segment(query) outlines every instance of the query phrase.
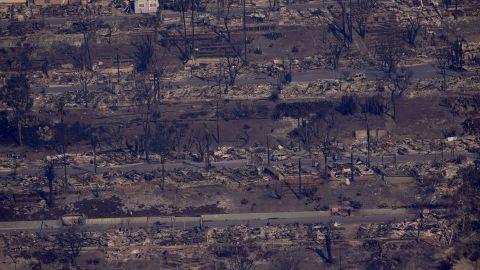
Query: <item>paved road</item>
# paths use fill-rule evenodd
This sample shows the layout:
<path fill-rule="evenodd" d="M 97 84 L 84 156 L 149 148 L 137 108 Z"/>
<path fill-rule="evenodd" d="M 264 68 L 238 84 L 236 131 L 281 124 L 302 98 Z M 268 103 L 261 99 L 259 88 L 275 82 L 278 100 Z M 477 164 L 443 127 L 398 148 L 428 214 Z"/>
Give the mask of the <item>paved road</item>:
<path fill-rule="evenodd" d="M 113 228 L 121 226 L 133 228 L 155 226 L 163 228 L 183 229 L 197 227 L 225 227 L 235 225 L 247 225 L 252 227 L 256 227 L 268 225 L 291 224 L 297 223 L 302 224 L 327 223 L 331 221 L 344 225 L 371 223 L 379 223 L 395 221 L 400 221 L 412 219 L 416 216 L 415 210 L 407 209 L 364 209 L 357 212 L 353 212 L 351 216 L 331 216 L 329 211 L 278 212 L 256 213 L 248 213 L 205 215 L 185 217 L 162 216 L 109 218 L 87 219 L 80 229 L 87 231 L 99 231 Z M 57 230 L 65 226 L 58 220 L 40 220 L 36 221 L 24 221 L 0 222 L 0 232 L 28 231 Z"/>

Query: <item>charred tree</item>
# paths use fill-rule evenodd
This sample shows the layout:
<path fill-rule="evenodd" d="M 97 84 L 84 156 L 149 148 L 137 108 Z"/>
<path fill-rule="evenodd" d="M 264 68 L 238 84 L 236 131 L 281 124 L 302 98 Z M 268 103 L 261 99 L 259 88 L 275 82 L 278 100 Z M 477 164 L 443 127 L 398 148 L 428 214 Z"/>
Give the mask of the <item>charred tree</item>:
<path fill-rule="evenodd" d="M 54 203 L 54 195 L 53 184 L 55 177 L 54 167 L 54 163 L 52 162 L 48 162 L 45 167 L 44 172 L 44 174 L 48 181 L 49 194 L 48 201 L 48 205 L 51 209 L 53 207 Z"/>
<path fill-rule="evenodd" d="M 6 85 L 0 89 L 0 101 L 6 105 L 11 111 L 13 115 L 14 122 L 17 128 L 18 144 L 23 146 L 23 128 L 30 113 L 33 105 L 33 99 L 30 93 L 30 86 L 26 75 L 22 74 L 20 75 L 15 75 L 11 77 L 7 80 Z"/>
<path fill-rule="evenodd" d="M 381 68 L 383 68 L 386 74 L 390 75 L 396 71 L 398 65 L 402 59 L 404 53 L 404 49 L 400 46 L 391 43 L 391 42 L 384 40 L 377 46 L 376 51 L 376 55 L 379 62 Z"/>
<path fill-rule="evenodd" d="M 96 132 L 94 130 L 91 134 L 90 139 L 90 143 L 92 148 L 93 160 L 94 172 L 96 175 L 97 171 L 97 152 L 98 140 L 98 136 Z"/>
<path fill-rule="evenodd" d="M 398 120 L 397 109 L 398 102 L 408 89 L 411 83 L 412 72 L 403 68 L 400 72 L 397 72 L 391 80 L 391 87 L 389 87 L 389 101 L 387 105 L 386 115 L 390 116 L 395 122 Z"/>
<path fill-rule="evenodd" d="M 69 261 L 71 265 L 75 265 L 78 257 L 81 251 L 85 245 L 85 238 L 81 232 L 79 232 L 77 228 L 74 226 L 68 229 L 67 231 L 60 234 L 57 237 L 58 246 L 62 255 L 66 257 Z"/>
<path fill-rule="evenodd" d="M 357 0 L 354 4 L 353 11 L 352 9 L 352 14 L 353 28 L 358 35 L 364 40 L 367 30 L 368 26 L 368 20 L 370 16 L 375 10 L 377 6 L 377 0 Z"/>
<path fill-rule="evenodd" d="M 421 28 L 421 19 L 418 14 L 418 16 L 412 18 L 408 18 L 406 23 L 404 27 L 404 38 L 410 47 L 415 47 L 415 43 L 418 33 Z"/>

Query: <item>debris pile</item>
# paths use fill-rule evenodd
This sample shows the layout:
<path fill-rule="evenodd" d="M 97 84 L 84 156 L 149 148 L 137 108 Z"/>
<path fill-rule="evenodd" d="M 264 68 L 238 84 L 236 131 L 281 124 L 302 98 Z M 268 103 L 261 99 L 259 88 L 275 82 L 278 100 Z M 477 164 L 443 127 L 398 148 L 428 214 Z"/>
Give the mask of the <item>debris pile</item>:
<path fill-rule="evenodd" d="M 218 149 L 213 152 L 213 156 L 215 160 L 215 161 L 226 160 L 231 160 L 246 159 L 247 157 L 247 150 L 243 148 L 241 148 L 230 146 L 222 146 L 217 148 Z"/>

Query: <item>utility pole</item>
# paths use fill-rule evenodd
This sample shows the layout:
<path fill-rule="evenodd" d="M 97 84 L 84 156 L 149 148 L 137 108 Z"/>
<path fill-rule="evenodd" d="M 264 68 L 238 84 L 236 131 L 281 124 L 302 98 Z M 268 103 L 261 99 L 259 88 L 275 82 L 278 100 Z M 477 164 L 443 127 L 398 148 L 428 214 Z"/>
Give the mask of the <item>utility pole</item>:
<path fill-rule="evenodd" d="M 299 173 L 298 171 L 299 175 L 298 174 L 299 178 L 299 195 L 302 194 L 302 182 L 301 175 L 302 171 L 301 162 L 301 158 L 299 158 L 298 163 Z"/>
<path fill-rule="evenodd" d="M 94 173 L 96 174 L 97 173 L 97 169 L 96 154 L 97 143 L 97 139 L 96 135 L 94 135 L 91 137 L 91 141 L 93 156 Z"/>
<path fill-rule="evenodd" d="M 247 42 L 246 25 L 246 0 L 243 0 L 243 24 L 244 42 L 244 64 L 246 64 L 248 62 L 247 57 Z"/>
<path fill-rule="evenodd" d="M 220 144 L 220 136 L 219 119 L 219 101 L 218 99 L 220 98 L 217 98 L 216 103 L 216 130 L 217 144 Z"/>
<path fill-rule="evenodd" d="M 210 168 L 211 167 L 210 162 L 210 133 L 206 127 L 205 128 L 206 152 L 205 165 L 205 169 L 208 171 Z"/>
<path fill-rule="evenodd" d="M 367 166 L 370 167 L 371 155 L 371 139 L 370 128 L 368 122 L 367 123 Z"/>
<path fill-rule="evenodd" d="M 191 55 L 193 59 L 195 55 L 195 20 L 194 16 L 195 6 L 195 0 L 191 0 L 191 18 L 192 32 L 191 49 Z"/>
<path fill-rule="evenodd" d="M 155 102 L 159 102 L 160 100 L 160 76 L 158 71 L 155 71 L 153 75 L 154 75 L 154 89 L 155 93 L 154 94 Z"/>
<path fill-rule="evenodd" d="M 267 134 L 267 166 L 270 167 L 270 150 L 269 141 L 269 137 Z"/>
<path fill-rule="evenodd" d="M 120 49 L 116 48 L 116 54 L 117 70 L 117 83 L 120 83 L 120 69 L 119 54 L 119 50 Z"/>
<path fill-rule="evenodd" d="M 351 176 L 351 180 L 349 181 L 353 182 L 354 180 L 354 163 L 353 159 L 354 161 L 353 154 L 353 144 L 351 148 L 350 162 Z"/>

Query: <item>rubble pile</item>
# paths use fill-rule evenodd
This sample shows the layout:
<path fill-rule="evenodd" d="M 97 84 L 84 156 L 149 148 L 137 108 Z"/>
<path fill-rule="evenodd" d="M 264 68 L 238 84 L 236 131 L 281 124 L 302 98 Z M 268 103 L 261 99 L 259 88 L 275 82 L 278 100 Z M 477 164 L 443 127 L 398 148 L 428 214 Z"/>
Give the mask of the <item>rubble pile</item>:
<path fill-rule="evenodd" d="M 207 243 L 216 243 L 216 244 L 241 242 L 252 240 L 260 240 L 264 241 L 273 240 L 283 240 L 296 241 L 300 240 L 311 241 L 316 241 L 324 239 L 324 230 L 325 226 L 320 224 L 304 225 L 295 224 L 281 225 L 270 225 L 258 227 L 250 227 L 243 225 L 230 226 L 223 228 L 210 228 L 204 231 L 200 230 L 198 227 L 179 230 L 172 228 L 166 228 L 159 224 L 152 224 L 144 228 L 133 229 L 126 224 L 114 230 L 110 230 L 103 232 L 86 232 L 74 231 L 83 241 L 83 246 L 90 247 L 96 247 L 115 248 L 129 246 L 143 246 L 148 245 L 169 246 Z M 66 232 L 44 232 L 40 233 L 28 232 L 22 232 L 20 233 L 12 233 L 2 234 L 0 238 L 4 245 L 14 248 L 20 246 L 30 246 L 32 247 L 42 245 L 43 249 L 47 250 L 54 248 L 60 238 L 65 237 Z"/>
<path fill-rule="evenodd" d="M 0 171 L 5 170 L 11 170 L 16 168 L 25 167 L 25 158 L 19 156 L 17 157 L 13 157 L 7 156 L 9 157 L 0 157 Z"/>
<path fill-rule="evenodd" d="M 125 151 L 118 151 L 114 152 L 105 152 L 97 155 L 96 157 L 97 167 L 107 167 L 118 166 L 128 164 L 132 164 L 140 162 L 139 158 L 134 158 L 129 152 Z M 68 166 L 78 166 L 91 164 L 93 167 L 93 153 L 89 151 L 90 152 L 86 152 L 74 154 L 70 153 L 66 153 L 66 162 Z M 59 166 L 63 166 L 64 159 L 62 153 L 57 155 L 49 156 L 45 157 L 47 161 L 53 161 Z M 160 161 L 160 156 L 155 154 L 151 154 L 150 157 L 151 161 Z"/>
<path fill-rule="evenodd" d="M 127 229 L 119 229 L 112 232 L 108 232 L 106 236 L 106 246 L 110 247 L 133 246 L 142 246 L 148 244 L 166 246 L 171 246 L 181 244 L 194 244 L 201 243 L 205 241 L 203 234 L 198 228 L 183 230 L 168 230 L 162 229 L 153 225 L 148 231 L 142 228 L 134 230 L 126 228 Z"/>
<path fill-rule="evenodd" d="M 338 91 L 340 83 L 339 80 L 331 79 L 327 80 L 320 80 L 315 82 L 307 83 L 292 83 L 283 88 L 281 92 L 281 97 L 286 99 L 289 98 L 302 96 L 317 97 L 325 97 L 326 95 L 330 95 L 334 94 Z"/>
<path fill-rule="evenodd" d="M 394 154 L 404 155 L 411 154 L 409 155 L 422 154 L 441 154 L 442 150 L 447 158 L 447 152 L 454 148 L 456 152 L 463 152 L 476 153 L 480 148 L 480 141 L 478 137 L 472 136 L 461 136 L 459 137 L 452 137 L 449 142 L 449 139 L 428 139 L 406 138 L 398 141 L 394 141 L 390 139 L 378 139 L 374 138 L 372 139 L 371 148 L 373 155 L 384 155 L 386 156 Z M 363 155 L 367 155 L 368 151 L 367 149 L 368 145 L 365 139 L 357 139 L 355 142 L 355 150 L 359 152 Z"/>
<path fill-rule="evenodd" d="M 352 168 L 350 164 L 341 164 L 337 163 L 329 167 L 329 174 L 333 181 L 334 180 L 341 180 L 350 179 L 351 177 L 352 172 Z M 354 165 L 353 167 L 355 176 L 370 176 L 375 175 L 375 172 L 370 168 L 363 162 L 359 160 L 357 160 Z"/>
<path fill-rule="evenodd" d="M 227 93 L 222 93 L 222 97 L 227 98 L 247 99 L 252 97 L 259 98 L 266 98 L 270 95 L 272 90 L 272 86 L 267 84 L 257 84 L 255 85 L 237 85 L 230 87 Z M 196 98 L 214 98 L 218 97 L 219 92 L 218 87 L 204 86 L 202 87 L 183 87 L 176 89 L 168 89 L 164 91 L 164 98 L 169 99 Z"/>
<path fill-rule="evenodd" d="M 201 169 L 186 168 L 178 169 L 178 168 L 168 172 L 167 183 L 171 183 L 180 188 L 184 188 L 201 185 L 221 184 L 238 188 L 241 185 L 257 185 L 266 181 L 259 174 L 256 167 L 250 166 L 244 166 L 237 168 L 215 168 L 208 171 Z"/>
<path fill-rule="evenodd" d="M 422 218 L 418 218 L 412 221 L 405 221 L 397 223 L 383 224 L 364 224 L 360 226 L 356 237 L 362 239 L 369 238 L 407 239 L 412 239 L 419 238 L 433 245 L 438 246 L 444 245 L 448 242 L 452 232 L 451 222 L 447 219 L 445 219 L 445 215 L 441 213 L 430 212 L 426 213 L 423 213 Z"/>
<path fill-rule="evenodd" d="M 178 169 L 180 168 L 175 168 L 168 172 L 168 176 L 169 180 L 175 183 L 179 184 L 183 183 L 196 182 L 207 180 L 209 175 L 206 171 L 190 168 L 186 168 Z"/>
<path fill-rule="evenodd" d="M 392 225 L 393 224 L 362 224 L 361 226 L 360 224 L 357 234 L 357 238 L 361 239 L 370 238 L 383 238 L 392 237 L 393 232 Z"/>
<path fill-rule="evenodd" d="M 33 175 L 16 174 L 11 176 L 2 177 L 0 183 L 0 191 L 2 192 L 25 193 L 29 193 L 37 191 L 48 191 L 48 180 L 44 177 L 33 176 Z M 55 189 L 60 189 L 64 184 L 60 181 L 54 181 L 53 185 Z"/>
<path fill-rule="evenodd" d="M 210 229 L 206 232 L 206 236 L 209 243 L 229 243 L 242 242 L 254 240 L 267 241 L 271 240 L 304 241 L 317 241 L 324 238 L 323 230 L 324 226 L 315 224 L 311 225 L 289 224 L 287 225 L 269 225 L 256 228 L 242 225 L 226 227 L 227 228 L 214 228 Z"/>
<path fill-rule="evenodd" d="M 214 171 L 218 174 L 217 180 L 222 180 L 222 183 L 236 182 L 239 184 L 247 185 L 264 183 L 265 179 L 260 176 L 258 171 L 256 167 L 250 166 L 246 166 L 239 168 L 233 168 L 218 170 Z"/>
<path fill-rule="evenodd" d="M 213 152 L 213 157 L 215 161 L 235 160 L 242 159 L 246 159 L 247 157 L 247 149 L 230 146 L 222 146 L 217 148 L 218 149 Z"/>
<path fill-rule="evenodd" d="M 280 8 L 279 17 L 278 15 L 280 25 L 309 25 L 313 26 L 318 25 L 325 25 L 328 21 L 327 16 L 325 16 L 328 12 L 324 10 L 316 8 L 312 8 L 300 10 L 295 10 L 283 8 Z"/>
<path fill-rule="evenodd" d="M 472 164 L 472 160 L 468 160 L 462 163 L 450 162 L 431 161 L 421 162 L 409 162 L 400 164 L 396 166 L 386 166 L 385 171 L 388 174 L 406 175 L 421 178 L 429 177 L 433 176 L 438 177 L 442 177 L 447 180 L 453 179 L 457 177 L 459 171 L 463 168 L 465 168 Z"/>
<path fill-rule="evenodd" d="M 354 76 L 346 80 L 332 79 L 323 79 L 308 83 L 300 82 L 294 82 L 287 85 L 281 90 L 281 97 L 286 99 L 300 97 L 324 97 L 348 94 L 365 95 L 371 93 L 376 89 L 373 81 L 367 81 L 363 75 L 363 77 L 359 75 L 356 77 Z"/>
<path fill-rule="evenodd" d="M 296 154 L 291 150 L 287 148 L 282 146 L 283 145 L 278 145 L 271 153 L 271 160 L 274 161 L 280 161 L 290 159 Z"/>

